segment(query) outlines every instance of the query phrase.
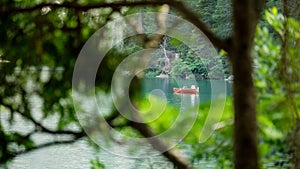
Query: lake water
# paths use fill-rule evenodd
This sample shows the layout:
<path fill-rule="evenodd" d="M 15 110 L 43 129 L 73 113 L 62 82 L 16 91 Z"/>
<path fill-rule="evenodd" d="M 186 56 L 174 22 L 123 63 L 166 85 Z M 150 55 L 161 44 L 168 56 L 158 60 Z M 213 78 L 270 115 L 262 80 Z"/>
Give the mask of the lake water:
<path fill-rule="evenodd" d="M 67 145 L 58 145 L 37 150 L 17 157 L 9 164 L 8 168 L 13 169 L 86 169 L 90 168 L 90 160 L 99 157 L 100 161 L 104 163 L 107 169 L 128 169 L 139 168 L 143 169 L 150 168 L 172 168 L 172 165 L 160 156 L 153 157 L 145 159 L 137 159 L 120 157 L 101 150 L 98 152 L 93 149 L 87 142 L 87 140 L 80 140 L 80 141 Z M 191 80 L 184 80 L 164 79 L 154 78 L 152 79 L 143 79 L 143 89 L 142 94 L 146 95 L 155 89 L 160 89 L 165 93 L 168 103 L 179 106 L 181 103 L 181 97 L 173 94 L 173 87 L 180 87 L 183 85 L 189 86 L 193 84 L 198 86 L 200 88 L 200 92 L 198 101 L 201 103 L 209 102 L 213 95 L 218 95 L 222 90 L 216 90 L 212 94 L 211 87 L 212 82 L 217 89 L 219 84 L 220 88 L 224 86 L 224 81 L 217 81 L 211 82 L 207 80 L 197 81 L 195 82 Z M 214 161 L 201 161 L 194 165 L 198 168 L 214 168 Z M 231 83 L 226 83 L 226 94 L 231 95 Z M 27 123 L 19 123 L 18 128 L 26 128 Z M 116 149 L 121 148 L 122 147 L 116 147 Z"/>
<path fill-rule="evenodd" d="M 173 93 L 173 88 L 176 87 L 181 87 L 185 84 L 188 88 L 192 85 L 196 85 L 199 89 L 199 98 L 200 104 L 203 103 L 209 102 L 211 101 L 212 95 L 217 95 L 224 94 L 228 96 L 232 96 L 232 83 L 223 81 L 224 80 L 199 80 L 195 81 L 195 80 L 184 79 L 154 78 L 146 78 L 144 79 L 143 80 L 143 94 L 145 95 L 149 94 L 152 90 L 159 89 L 163 91 L 167 97 L 168 103 L 172 104 L 176 106 L 180 106 L 181 99 L 180 95 L 177 95 Z M 211 86 L 214 85 L 214 89 L 213 93 Z"/>

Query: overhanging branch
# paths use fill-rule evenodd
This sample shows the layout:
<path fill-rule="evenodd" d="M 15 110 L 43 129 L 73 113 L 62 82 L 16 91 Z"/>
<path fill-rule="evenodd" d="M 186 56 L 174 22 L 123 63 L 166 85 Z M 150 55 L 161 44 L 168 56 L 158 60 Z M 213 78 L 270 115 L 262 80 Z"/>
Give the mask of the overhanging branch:
<path fill-rule="evenodd" d="M 194 168 L 190 166 L 187 160 L 182 157 L 182 154 L 174 149 L 168 149 L 167 144 L 162 140 L 157 137 L 155 137 L 156 135 L 146 123 L 139 123 L 134 121 L 130 121 L 129 123 L 129 127 L 130 126 L 136 130 L 142 135 L 146 138 L 148 138 L 149 143 L 151 144 L 153 148 L 162 153 L 163 157 L 164 156 L 170 161 L 178 168 L 183 169 L 190 169 Z M 141 118 L 138 113 L 135 113 L 134 116 L 135 120 L 140 121 L 141 121 Z"/>
<path fill-rule="evenodd" d="M 148 5 L 157 6 L 165 4 L 168 4 L 169 1 L 164 0 L 162 1 L 149 1 L 129 2 L 122 1 L 122 2 L 103 3 L 91 4 L 83 5 L 75 3 L 72 3 L 68 2 L 59 4 L 57 3 L 41 3 L 37 5 L 29 7 L 22 8 L 18 8 L 18 7 L 7 10 L 3 10 L 2 13 L 14 13 L 27 12 L 31 12 L 37 10 L 39 10 L 45 7 L 50 7 L 51 9 L 64 8 L 68 8 L 77 10 L 82 11 L 87 11 L 91 9 L 102 8 L 109 8 L 118 9 L 122 7 L 129 7 L 144 6 Z"/>
<path fill-rule="evenodd" d="M 70 144 L 75 142 L 84 137 L 83 135 L 78 135 L 80 136 L 75 136 L 74 139 L 66 140 L 56 141 L 50 142 L 35 146 L 31 148 L 26 149 L 26 150 L 13 153 L 11 153 L 15 156 L 28 153 L 35 150 L 48 147 L 56 145 L 66 144 Z"/>
<path fill-rule="evenodd" d="M 62 8 L 66 8 L 73 9 L 80 11 L 87 11 L 91 9 L 104 8 L 111 8 L 114 10 L 118 10 L 122 7 L 127 7 L 150 6 L 159 6 L 167 4 L 179 11 L 187 20 L 193 24 L 203 32 L 215 47 L 222 49 L 229 53 L 230 49 L 230 39 L 224 40 L 217 37 L 208 27 L 204 22 L 199 19 L 199 18 L 191 9 L 187 8 L 183 2 L 179 1 L 164 0 L 158 1 L 151 1 L 147 0 L 149 1 L 127 2 L 123 1 L 119 2 L 105 3 L 90 4 L 84 5 L 73 3 L 68 2 L 59 4 L 57 3 L 41 3 L 37 5 L 23 8 L 17 7 L 9 9 L 2 8 L 0 14 L 6 14 L 19 13 L 30 12 L 40 10 L 45 7 L 48 7 L 52 9 Z"/>
<path fill-rule="evenodd" d="M 39 122 L 34 119 L 33 117 L 28 114 L 26 114 L 14 109 L 12 106 L 13 105 L 6 104 L 2 102 L 1 104 L 5 107 L 9 109 L 11 112 L 15 112 L 19 114 L 26 119 L 33 123 L 34 125 L 37 129 L 37 131 L 39 131 L 51 134 L 61 134 L 72 135 L 76 137 L 83 136 L 86 134 L 82 131 L 76 132 L 77 131 L 65 130 L 53 130 L 49 129 L 44 126 Z"/>
<path fill-rule="evenodd" d="M 215 47 L 222 49 L 229 53 L 230 52 L 230 48 L 231 42 L 230 38 L 225 40 L 223 40 L 219 38 L 213 33 L 211 29 L 209 29 L 207 25 L 201 20 L 199 18 L 191 9 L 187 8 L 183 2 L 177 1 L 172 1 L 171 0 L 170 5 L 179 11 L 185 18 L 186 19 L 193 24 L 203 32 Z"/>

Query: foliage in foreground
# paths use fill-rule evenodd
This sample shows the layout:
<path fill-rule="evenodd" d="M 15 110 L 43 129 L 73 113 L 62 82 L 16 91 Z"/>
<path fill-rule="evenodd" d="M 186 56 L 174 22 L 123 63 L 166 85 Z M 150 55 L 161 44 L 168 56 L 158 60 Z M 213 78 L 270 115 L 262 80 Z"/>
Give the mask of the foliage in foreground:
<path fill-rule="evenodd" d="M 70 99 L 70 84 L 74 62 L 79 48 L 92 32 L 100 26 L 103 19 L 111 14 L 111 10 L 95 10 L 87 12 L 80 17 L 76 11 L 64 8 L 54 10 L 48 14 L 46 10 L 41 16 L 39 12 L 33 12 L 29 15 L 17 14 L 12 17 L 1 16 L 1 45 L 0 56 L 12 62 L 1 65 L 1 73 L 0 78 L 3 79 L 0 89 L 1 95 L 6 97 L 1 98 L 0 114 L 6 116 L 1 121 L 8 121 L 10 126 L 16 123 L 15 118 L 20 116 L 27 122 L 32 123 L 25 134 L 18 131 L 8 131 L 2 122 L 0 126 L 1 148 L 0 162 L 5 162 L 13 158 L 15 149 L 32 149 L 35 145 L 31 137 L 36 132 L 52 134 L 65 132 L 65 134 L 70 135 L 72 140 L 82 137 L 82 132 L 62 130 L 73 124 L 78 125 L 74 116 Z M 290 129 L 291 119 L 294 115 L 287 114 L 290 103 L 295 104 L 294 100 L 299 100 L 298 89 L 299 76 L 297 66 L 299 58 L 299 25 L 296 21 L 289 19 L 283 21 L 277 16 L 269 17 L 270 21 L 274 23 L 275 33 L 267 28 L 260 28 L 264 35 L 259 38 L 262 42 L 257 42 L 258 46 L 257 50 L 262 52 L 257 55 L 259 66 L 256 70 L 263 76 L 255 75 L 259 80 L 255 82 L 261 93 L 259 97 L 259 115 L 261 135 L 261 154 L 264 160 L 271 161 L 279 161 L 277 158 L 284 159 L 287 145 L 286 138 Z M 232 143 L 226 143 L 225 150 L 217 149 L 209 150 L 217 141 L 222 140 L 228 141 L 231 136 L 230 131 L 224 128 L 219 129 L 208 141 L 211 146 L 199 148 L 196 153 L 203 152 L 215 153 L 216 158 L 221 166 L 231 166 L 231 156 L 230 152 Z M 286 51 L 288 68 L 281 67 L 276 63 L 284 63 L 277 57 L 281 55 L 279 51 Z M 44 126 L 46 119 L 55 116 L 59 117 L 55 127 Z M 291 46 L 285 50 L 281 50 L 280 37 L 288 40 L 286 46 Z M 196 141 L 197 137 L 190 136 L 186 140 L 188 144 L 198 145 Z M 31 102 L 34 98 L 43 103 L 43 107 L 35 107 Z M 34 119 L 33 110 L 43 112 L 42 118 Z M 288 23 L 289 29 L 288 34 L 283 33 L 286 25 L 282 23 Z M 49 74 L 44 74 L 42 69 L 50 67 Z M 277 76 L 277 70 L 282 70 L 284 76 Z M 12 1 L 11 6 L 18 5 L 19 1 Z M 27 6 L 36 3 L 27 1 Z M 295 109 L 296 113 L 299 108 L 296 103 Z M 286 98 L 293 98 L 287 102 L 286 102 Z M 104 17 L 98 19 L 98 14 Z M 41 65 L 47 67 L 35 67 Z M 279 84 L 278 79 L 283 80 Z M 75 50 L 64 50 L 66 49 L 77 49 Z M 230 117 L 233 115 L 228 111 Z M 195 154 L 195 159 L 199 157 Z"/>

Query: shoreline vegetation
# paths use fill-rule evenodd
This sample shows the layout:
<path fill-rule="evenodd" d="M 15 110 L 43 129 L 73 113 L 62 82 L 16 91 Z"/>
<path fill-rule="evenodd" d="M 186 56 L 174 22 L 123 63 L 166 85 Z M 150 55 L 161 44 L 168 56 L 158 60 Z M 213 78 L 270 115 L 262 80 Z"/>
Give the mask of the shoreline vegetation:
<path fill-rule="evenodd" d="M 181 76 L 177 77 L 179 76 L 174 76 L 166 74 L 162 74 L 162 73 L 157 75 L 151 72 L 152 73 L 146 73 L 144 76 L 144 78 L 163 78 L 161 79 L 170 78 L 177 78 L 189 80 L 189 79 L 193 79 L 193 77 L 189 76 L 183 77 Z M 229 81 L 233 81 L 234 79 L 233 75 L 229 75 L 229 77 L 227 74 L 227 79 L 224 75 L 224 78 L 207 78 L 209 77 L 203 78 L 204 77 L 195 76 L 195 80 L 220 80 Z"/>

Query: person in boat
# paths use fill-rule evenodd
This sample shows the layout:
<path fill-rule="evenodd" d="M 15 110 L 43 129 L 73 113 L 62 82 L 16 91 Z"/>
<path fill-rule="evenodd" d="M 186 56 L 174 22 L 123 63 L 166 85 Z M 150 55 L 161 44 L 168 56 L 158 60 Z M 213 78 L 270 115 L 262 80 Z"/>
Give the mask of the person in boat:
<path fill-rule="evenodd" d="M 187 86 L 185 84 L 182 89 L 187 89 Z"/>

